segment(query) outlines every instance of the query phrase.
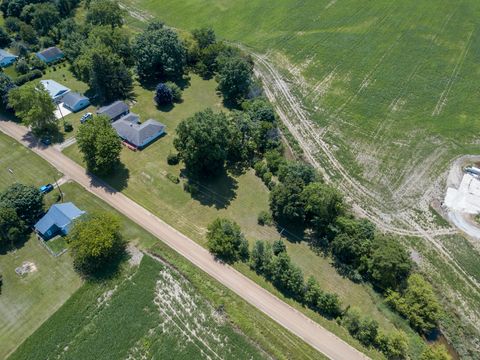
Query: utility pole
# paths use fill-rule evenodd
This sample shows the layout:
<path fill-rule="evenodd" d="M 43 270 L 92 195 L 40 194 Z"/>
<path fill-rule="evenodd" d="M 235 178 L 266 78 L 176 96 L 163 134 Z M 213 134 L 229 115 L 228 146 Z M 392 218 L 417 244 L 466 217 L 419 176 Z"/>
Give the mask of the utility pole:
<path fill-rule="evenodd" d="M 55 175 L 52 177 L 54 177 L 54 181 L 56 185 L 56 186 L 59 191 L 61 198 L 61 199 L 62 204 L 64 200 L 63 196 L 63 193 L 61 189 L 59 184 L 58 183 Z"/>

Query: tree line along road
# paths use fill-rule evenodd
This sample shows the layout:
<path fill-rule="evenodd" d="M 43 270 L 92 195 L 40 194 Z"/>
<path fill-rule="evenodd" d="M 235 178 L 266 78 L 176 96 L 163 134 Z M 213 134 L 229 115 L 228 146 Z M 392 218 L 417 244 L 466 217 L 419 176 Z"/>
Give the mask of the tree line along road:
<path fill-rule="evenodd" d="M 75 181 L 83 187 L 138 224 L 204 271 L 248 302 L 330 359 L 343 360 L 368 359 L 369 358 L 327 330 L 264 289 L 231 267 L 215 260 L 213 256 L 205 249 L 120 192 L 117 191 L 99 179 L 86 173 L 85 169 L 53 147 L 46 147 L 39 144 L 29 133 L 27 128 L 12 122 L 0 121 L 0 131 L 13 138 L 46 160 L 71 180 Z"/>

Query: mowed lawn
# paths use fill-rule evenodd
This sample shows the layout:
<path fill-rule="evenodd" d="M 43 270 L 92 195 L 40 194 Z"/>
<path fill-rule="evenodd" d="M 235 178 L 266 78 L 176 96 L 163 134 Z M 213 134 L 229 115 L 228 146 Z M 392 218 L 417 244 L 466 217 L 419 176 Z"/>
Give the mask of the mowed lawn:
<path fill-rule="evenodd" d="M 272 241 L 279 239 L 280 235 L 275 227 L 257 225 L 257 218 L 260 211 L 269 209 L 269 190 L 251 169 L 238 177 L 228 173 L 209 182 L 197 183 L 201 193 L 193 197 L 183 189 L 184 178 L 179 184 L 175 184 L 166 177 L 167 172 L 179 176 L 183 165 L 169 166 L 166 160 L 169 153 L 174 153 L 173 140 L 177 123 L 197 111 L 210 107 L 217 111 L 227 111 L 222 106 L 221 100 L 215 92 L 216 84 L 213 80 L 206 81 L 192 74 L 190 86 L 183 93 L 183 102 L 167 112 L 158 110 L 153 101 L 153 92 L 139 88 L 135 89 L 137 97 L 131 111 L 139 114 L 143 120 L 153 118 L 167 124 L 167 134 L 142 151 L 135 152 L 124 148 L 120 158 L 126 167 L 106 180 L 113 186 L 151 211 L 165 221 L 202 245 L 206 245 L 205 235 L 208 224 L 219 216 L 230 218 L 239 223 L 251 245 L 257 239 Z M 366 286 L 354 283 L 338 274 L 329 259 L 316 254 L 296 236 L 292 236 L 292 242 L 288 242 L 288 250 L 294 262 L 300 266 L 306 275 L 314 275 L 324 289 L 338 294 L 345 305 L 358 306 L 362 312 L 370 314 L 387 331 L 393 330 L 396 325 L 404 326 L 404 322 L 383 305 L 381 298 Z M 341 336 L 350 337 L 333 321 L 328 321 L 310 312 L 309 314 Z M 83 165 L 82 157 L 76 144 L 65 148 L 64 153 Z M 273 287 L 254 276 L 247 267 L 239 266 L 240 270 L 274 292 Z M 301 307 L 291 302 L 292 305 L 304 311 Z M 412 340 L 417 338 L 411 331 Z"/>
<path fill-rule="evenodd" d="M 228 321 L 202 297 L 198 295 L 194 287 L 176 271 L 145 255 L 139 267 L 128 268 L 126 264 L 122 275 L 107 282 L 86 284 L 30 338 L 26 341 L 10 359 L 44 359 L 48 358 L 67 359 L 113 359 L 137 358 L 200 359 L 205 358 L 260 359 L 266 356 L 242 334 L 234 329 Z"/>
<path fill-rule="evenodd" d="M 0 300 L 0 358 L 4 358 L 30 335 L 62 305 L 80 286 L 82 282 L 78 275 L 73 271 L 71 259 L 67 253 L 54 259 L 33 234 L 26 243 L 14 252 L 0 252 L 0 272 L 3 276 L 3 285 L 1 289 Z M 22 277 L 16 274 L 15 269 L 25 261 L 34 263 L 36 271 Z"/>
<path fill-rule="evenodd" d="M 82 354 L 89 359 L 116 359 L 127 353 L 136 356 L 161 354 L 169 359 L 173 355 L 186 359 L 194 357 L 195 351 L 210 351 L 204 347 L 206 341 L 216 352 L 229 351 L 237 358 L 259 358 L 265 356 L 251 341 L 260 344 L 262 348 L 279 358 L 316 359 L 320 355 L 299 339 L 289 333 L 280 326 L 199 270 L 139 226 L 120 214 L 121 231 L 124 238 L 141 249 L 150 249 L 181 271 L 183 275 L 168 270 L 150 259 L 145 259 L 148 265 L 143 264 L 139 272 L 130 272 L 109 281 L 85 284 L 10 358 L 18 359 L 45 358 L 50 354 L 61 351 L 61 358 L 76 359 Z M 62 185 L 65 201 L 72 201 L 81 209 L 89 213 L 97 211 L 115 211 L 108 205 L 72 181 Z M 193 321 L 196 316 L 200 321 L 189 323 L 190 327 L 202 325 L 189 334 L 186 319 Z M 47 207 L 55 202 L 55 197 L 53 193 L 46 198 Z M 163 299 L 154 296 L 161 290 Z M 155 305 L 157 300 L 162 300 L 162 307 Z M 68 252 L 59 258 L 67 260 Z M 222 346 L 215 342 L 222 338 Z M 188 335 L 193 343 L 186 340 Z M 186 310 L 190 306 L 191 314 Z M 193 283 L 188 283 L 183 276 Z M 63 350 L 68 344 L 68 350 Z"/>
<path fill-rule="evenodd" d="M 480 14 L 480 3 L 475 0 L 446 1 L 416 0 L 397 1 L 383 0 L 364 2 L 353 0 L 280 0 L 276 1 L 194 0 L 179 1 L 123 0 L 130 8 L 150 14 L 172 26 L 188 30 L 204 26 L 212 26 L 221 38 L 242 43 L 261 53 L 268 53 L 268 57 L 285 75 L 293 80 L 290 84 L 312 116 L 324 130 L 322 137 L 334 147 L 337 156 L 349 173 L 378 193 L 381 205 L 388 209 L 399 209 L 405 204 L 418 206 L 418 199 L 456 155 L 480 152 L 479 138 L 480 130 L 478 99 L 478 85 L 480 78 L 478 18 Z"/>
<path fill-rule="evenodd" d="M 56 177 L 57 180 L 63 175 L 47 163 L 47 162 L 36 155 L 16 141 L 0 132 L 0 192 L 9 185 L 15 182 L 19 182 L 29 185 L 40 186 L 47 183 L 52 183 Z"/>
<path fill-rule="evenodd" d="M 0 296 L 0 345 L 0 359 L 4 357 L 32 333 L 44 321 L 61 306 L 66 299 L 80 286 L 81 281 L 72 268 L 70 259 L 68 255 L 54 259 L 33 235 L 27 242 L 14 251 L 0 250 L 0 272 L 3 276 L 3 284 Z M 57 179 L 62 175 L 39 157 L 14 140 L 0 132 L 0 192 L 9 185 L 16 182 L 37 186 L 53 181 L 54 175 Z M 21 277 L 15 273 L 15 268 L 21 266 L 24 261 L 33 262 L 37 270 L 25 276 Z"/>

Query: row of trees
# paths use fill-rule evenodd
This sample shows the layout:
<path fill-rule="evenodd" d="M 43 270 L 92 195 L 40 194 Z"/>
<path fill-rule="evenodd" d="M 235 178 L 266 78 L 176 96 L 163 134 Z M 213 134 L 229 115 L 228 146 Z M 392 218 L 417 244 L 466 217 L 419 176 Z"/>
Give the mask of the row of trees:
<path fill-rule="evenodd" d="M 304 275 L 301 269 L 292 262 L 287 252 L 285 244 L 280 240 L 276 241 L 272 244 L 264 241 L 256 241 L 251 251 L 248 250 L 248 244 L 237 223 L 227 219 L 218 218 L 209 225 L 207 235 L 207 247 L 217 258 L 230 263 L 238 261 L 248 262 L 251 269 L 271 282 L 279 291 L 324 316 L 336 320 L 350 332 L 350 334 L 366 346 L 372 346 L 383 352 L 390 359 L 407 359 L 408 342 L 404 332 L 396 331 L 388 334 L 379 330 L 379 326 L 376 321 L 368 317 L 361 316 L 359 310 L 352 308 L 344 309 L 337 295 L 323 291 L 315 278 L 311 276 L 305 281 Z"/>
<path fill-rule="evenodd" d="M 25 185 L 18 183 L 14 183 L 0 193 L 0 246 L 13 246 L 25 240 L 30 228 L 38 219 L 42 215 L 44 203 L 42 194 L 35 187 Z"/>
<path fill-rule="evenodd" d="M 354 281 L 369 281 L 382 293 L 387 297 L 387 302 L 402 315 L 406 317 L 414 328 L 423 333 L 428 333 L 437 327 L 441 314 L 439 304 L 430 285 L 418 274 L 412 274 L 413 266 L 408 253 L 402 244 L 395 237 L 379 234 L 376 230 L 374 224 L 365 219 L 356 219 L 349 211 L 340 193 L 334 188 L 322 182 L 312 167 L 301 162 L 288 162 L 274 152 L 266 155 L 265 159 L 255 165 L 256 173 L 265 180 L 268 173 L 278 178 L 278 184 L 273 185 L 270 197 L 270 208 L 274 219 L 282 226 L 300 227 L 308 230 L 312 245 L 332 255 L 339 270 Z"/>
<path fill-rule="evenodd" d="M 230 114 L 216 113 L 209 109 L 196 113 L 191 117 L 181 121 L 176 130 L 176 136 L 174 140 L 174 145 L 180 157 L 184 162 L 187 169 L 194 176 L 214 176 L 223 170 L 226 164 L 233 166 L 239 166 L 250 165 L 255 158 L 263 155 L 266 150 L 278 147 L 280 143 L 273 110 L 270 104 L 263 99 L 259 98 L 245 102 L 243 111 L 235 111 Z"/>

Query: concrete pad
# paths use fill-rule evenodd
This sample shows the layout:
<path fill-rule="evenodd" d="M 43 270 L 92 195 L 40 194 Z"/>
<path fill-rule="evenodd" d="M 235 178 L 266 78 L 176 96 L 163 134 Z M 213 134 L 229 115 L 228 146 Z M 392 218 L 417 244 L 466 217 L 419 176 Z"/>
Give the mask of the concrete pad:
<path fill-rule="evenodd" d="M 480 213 L 480 180 L 476 177 L 470 174 L 464 174 L 462 180 L 458 189 L 453 188 L 451 187 L 447 189 L 445 200 L 445 204 L 449 209 L 469 214 L 476 214 Z"/>
<path fill-rule="evenodd" d="M 58 119 L 62 119 L 62 114 L 64 118 L 65 117 L 69 114 L 73 112 L 64 106 L 64 103 L 60 103 L 57 107 L 54 113 L 56 118 Z"/>

